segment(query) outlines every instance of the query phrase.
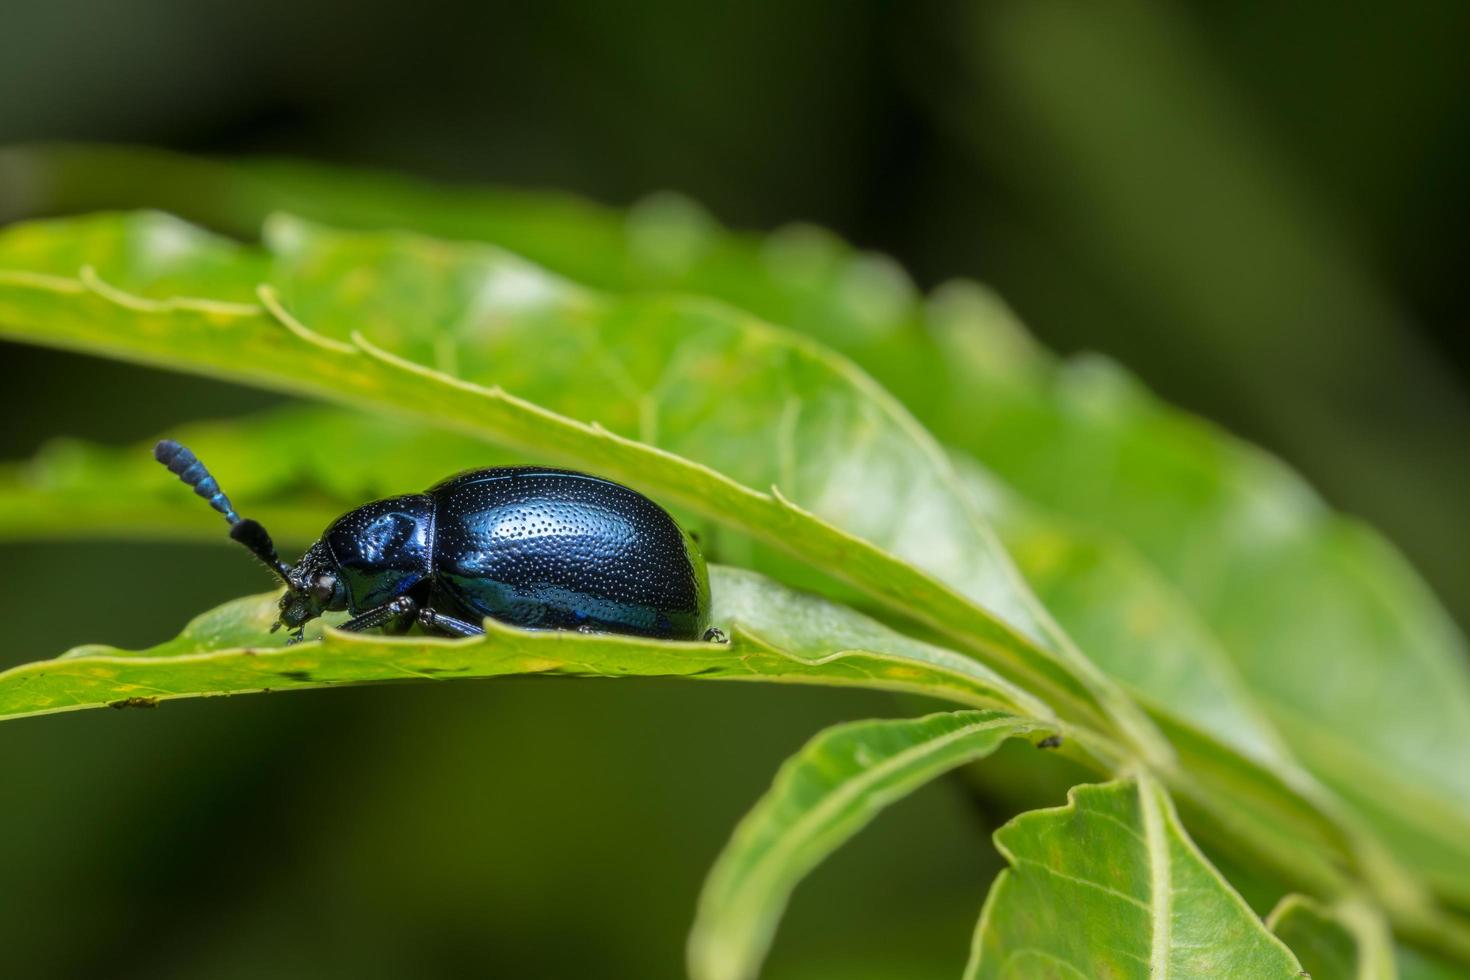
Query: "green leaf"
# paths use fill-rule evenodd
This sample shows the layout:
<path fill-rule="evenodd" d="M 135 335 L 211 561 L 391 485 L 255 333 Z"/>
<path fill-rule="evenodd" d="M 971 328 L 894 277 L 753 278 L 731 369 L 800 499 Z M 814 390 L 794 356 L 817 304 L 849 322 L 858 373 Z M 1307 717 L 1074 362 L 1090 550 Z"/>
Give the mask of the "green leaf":
<path fill-rule="evenodd" d="M 1401 944 L 1395 947 L 1395 962 L 1400 980 L 1463 980 L 1464 972 L 1462 965 L 1449 962 L 1421 951 Z"/>
<path fill-rule="evenodd" d="M 812 345 L 722 307 L 682 300 L 609 301 L 567 288 L 502 253 L 402 236 L 319 235 L 299 223 L 277 223 L 282 290 L 294 303 L 323 317 L 326 334 L 309 328 L 258 285 L 267 257 L 161 216 L 142 214 L 17 226 L 0 235 L 1 332 L 18 339 L 101 352 L 419 416 L 540 457 L 567 461 L 624 482 L 728 526 L 845 581 L 901 614 L 921 620 L 973 651 L 1083 725 L 1117 730 L 1150 756 L 1168 752 L 1144 716 L 1052 628 L 958 488 L 942 453 L 902 409 L 851 365 Z M 744 483 L 680 456 L 619 435 L 593 419 L 582 423 L 512 395 L 443 373 L 383 349 L 397 346 L 488 382 L 500 371 L 530 388 L 542 374 L 559 382 L 536 390 L 591 412 L 602 402 L 569 389 L 591 388 L 607 397 L 609 425 L 639 427 L 643 434 L 713 453 L 752 481 Z M 753 489 L 771 475 L 792 483 L 818 515 L 793 503 L 784 492 Z M 536 338 L 521 350 L 496 347 L 505 335 Z M 881 544 L 839 530 L 820 515 L 880 540 Z M 620 398 L 641 391 L 632 411 L 619 412 Z M 888 544 L 924 567 L 908 565 L 881 547 Z M 610 342 L 616 337 L 639 338 L 625 349 Z M 722 396 L 728 386 L 747 396 L 742 400 Z M 357 327 L 379 331 L 379 345 Z M 645 431 L 651 408 L 656 432 Z"/>
<path fill-rule="evenodd" d="M 482 442 L 427 430 L 417 425 L 324 408 L 298 407 L 245 420 L 197 425 L 172 433 L 209 458 L 239 504 L 255 515 L 318 500 L 321 511 L 302 544 L 338 514 L 368 498 L 418 490 L 441 474 L 501 460 L 487 459 Z M 1147 687 L 1151 712 L 1167 732 L 1182 762 L 1169 779 L 1184 796 L 1193 823 L 1218 841 L 1244 842 L 1295 886 L 1330 893 L 1340 888 L 1350 845 L 1311 800 L 1309 779 L 1304 785 L 1288 767 L 1261 761 L 1208 735 L 1208 727 L 1192 724 L 1191 713 L 1222 715 L 1210 699 L 1229 697 L 1229 690 L 1195 682 L 1173 692 L 1167 683 Z M 44 513 L 48 506 L 64 507 L 71 521 L 96 533 L 107 531 L 109 519 L 137 534 L 134 520 L 161 523 L 173 535 L 189 534 L 220 543 L 226 540 L 216 516 L 159 474 L 144 444 L 127 451 L 66 444 L 51 448 L 24 470 L 25 484 L 0 483 L 0 501 L 25 499 L 24 511 Z M 1115 587 L 1107 603 L 1125 609 L 1155 601 L 1146 581 L 1134 582 L 1126 562 L 1107 569 Z M 1170 634 L 1146 644 L 1125 634 L 1122 650 L 1103 652 L 1102 662 L 1113 670 L 1112 657 L 1169 658 L 1188 636 Z M 1058 547 L 1089 549 L 1086 537 L 1073 542 L 1064 526 L 1057 526 Z M 58 521 L 54 518 L 8 532 L 44 533 Z M 1009 527 L 1014 504 L 996 510 L 1003 531 Z M 134 519 L 119 509 L 119 501 L 135 501 L 139 507 Z M 1177 672 L 1144 673 L 1166 682 Z M 92 492 L 100 484 L 112 489 L 106 496 Z M 245 477 L 244 492 L 235 483 L 236 472 Z M 707 542 L 719 547 L 724 539 L 709 536 Z"/>
<path fill-rule="evenodd" d="M 1059 652 L 1061 643 L 962 490 L 942 451 L 898 404 L 844 359 L 737 312 L 695 300 L 660 296 L 603 297 L 578 288 L 496 248 L 454 245 L 398 233 L 342 233 L 278 216 L 265 226 L 273 279 L 293 314 L 327 336 L 347 340 L 359 329 L 374 343 L 412 361 L 479 384 L 493 384 L 560 415 L 597 422 L 616 433 L 704 463 L 750 487 L 779 486 L 785 496 L 860 538 L 873 542 L 986 606 L 1034 643 Z M 750 560 L 767 567 L 770 560 L 757 553 Z"/>
<path fill-rule="evenodd" d="M 604 390 L 609 411 L 626 410 L 617 424 L 648 432 L 650 412 L 618 397 L 620 376 L 656 386 L 668 370 L 658 361 L 640 366 L 620 352 L 648 350 L 647 344 L 615 346 L 611 376 L 569 374 L 566 363 L 598 363 L 602 343 L 633 330 L 669 338 L 652 348 L 681 359 L 681 376 L 722 378 L 733 364 L 761 379 L 756 385 L 738 377 L 715 386 L 745 397 L 711 400 L 707 384 L 656 398 L 655 429 L 700 432 L 688 451 L 708 445 L 723 465 L 764 480 L 748 428 L 781 431 L 788 410 L 761 418 L 762 397 L 785 386 L 816 406 L 814 434 L 793 443 L 814 448 L 791 481 L 841 520 L 853 513 L 850 492 L 859 485 L 901 506 L 863 508 L 866 531 L 907 548 L 935 539 L 936 514 L 974 532 L 977 546 L 950 575 L 993 582 L 1002 604 L 1031 602 L 989 537 L 945 461 L 914 426 L 849 368 L 833 367 L 819 349 L 789 343 L 780 333 L 713 308 L 687 309 L 672 301 L 645 299 L 610 305 L 488 249 L 465 249 L 403 235 L 346 236 L 278 220 L 273 274 L 291 303 L 314 312 L 328 334 L 311 332 L 274 302 L 247 303 L 252 286 L 229 278 L 234 256 L 244 277 L 260 273 L 254 253 L 160 217 L 23 226 L 0 238 L 0 251 L 58 270 L 89 256 L 112 278 L 164 296 L 186 285 L 195 266 L 201 281 L 226 301 L 141 298 L 95 276 L 75 281 L 46 272 L 12 275 L 13 289 L 0 288 L 0 319 L 48 324 L 47 340 L 57 342 L 57 325 L 67 325 L 90 342 L 115 343 L 120 335 L 152 357 L 309 389 L 325 378 L 327 395 L 368 399 L 457 425 L 541 457 L 563 458 L 632 483 L 840 575 L 904 614 L 917 614 L 1082 725 L 1104 729 L 1112 716 L 1154 754 L 1146 725 L 1043 620 L 1034 620 L 1040 635 L 1058 641 L 1053 651 L 1026 641 L 972 603 L 906 566 L 770 496 L 598 428 L 577 425 L 494 389 L 478 389 L 383 354 L 347 327 L 361 325 L 425 359 L 452 359 L 463 372 L 505 371 L 516 383 L 574 411 L 597 411 L 578 391 Z M 1224 833 L 1243 837 L 1304 884 L 1324 888 L 1337 874 L 1338 834 L 1279 781 L 1274 786 L 1209 747 L 1193 755 L 1207 764 L 1173 778 L 1209 812 L 1220 813 Z M 905 480 L 932 466 L 920 500 L 889 479 L 863 482 L 896 460 L 905 461 Z M 452 324 L 453 346 L 436 343 L 443 323 Z M 539 369 L 518 351 L 550 353 Z M 926 551 L 928 562 L 953 550 L 949 543 Z M 1227 813 L 1242 794 L 1259 805 Z M 7 294 L 18 302 L 16 315 L 4 315 Z M 753 404 L 758 425 L 741 415 Z"/>
<path fill-rule="evenodd" d="M 948 444 L 976 455 L 1052 519 L 1066 517 L 1066 535 L 1099 542 L 1118 535 L 1192 611 L 1244 680 L 1257 717 L 1266 713 L 1290 749 L 1372 821 L 1396 854 L 1452 895 L 1467 889 L 1465 769 L 1457 763 L 1457 746 L 1465 744 L 1467 691 L 1461 637 L 1401 559 L 1369 532 L 1338 520 L 1276 462 L 1154 402 L 1109 366 L 1090 359 L 1056 367 L 992 297 L 970 283 L 944 287 L 926 304 L 888 259 L 856 253 L 832 236 L 810 228 L 789 228 L 767 239 L 727 234 L 689 202 L 661 196 L 625 215 L 562 196 L 433 187 L 409 180 L 289 164 L 216 164 L 149 152 L 63 149 L 0 154 L 0 211 L 162 203 L 249 236 L 266 212 L 282 208 L 357 227 L 408 227 L 499 243 L 583 283 L 623 291 L 657 288 L 718 297 L 827 341 L 860 362 Z M 1165 713 L 1139 681 L 1169 679 L 1165 672 L 1126 679 L 1184 754 L 1171 786 L 1214 766 L 1225 778 L 1197 796 L 1215 802 L 1187 811 L 1192 826 L 1251 817 L 1263 797 L 1288 800 L 1271 788 L 1281 775 L 1218 752 L 1242 715 L 1228 706 L 1182 718 L 1180 705 L 1206 701 L 1207 689 L 1178 674 L 1181 698 Z M 1051 598 L 1109 573 L 1089 570 L 1087 546 L 1072 554 Z M 1398 898 L 1411 907 L 1423 906 L 1409 882 L 1399 881 Z M 1231 784 L 1248 804 L 1234 814 L 1221 793 Z M 1062 604 L 1068 628 L 1082 632 L 1086 619 Z M 777 559 L 762 567 L 790 581 L 797 576 Z M 1301 629 L 1279 636 L 1282 617 L 1297 617 Z M 1287 834 L 1275 842 L 1276 854 L 1291 860 Z M 1088 649 L 1100 663 L 1118 650 Z M 1144 665 L 1119 659 L 1109 669 Z M 1464 945 L 1441 935 L 1447 949 Z"/>
<path fill-rule="evenodd" d="M 1046 720 L 1052 717 L 1048 707 L 969 657 L 906 637 L 840 605 L 792 591 L 752 572 L 715 566 L 711 570 L 714 617 L 731 635 L 731 643 L 677 643 L 608 635 L 519 630 L 489 621 L 486 637 L 460 641 L 338 633 L 314 624 L 307 634 L 317 640 L 286 647 L 284 634 L 271 632 L 278 592 L 230 601 L 194 620 L 174 639 L 147 650 L 127 651 L 96 645 L 77 648 L 55 659 L 21 665 L 0 673 L 0 719 L 109 705 L 150 705 L 166 699 L 392 681 L 465 679 L 529 673 L 611 676 L 647 675 L 848 685 L 928 695 L 965 705 L 994 707 Z"/>
<path fill-rule="evenodd" d="M 1034 502 L 1126 537 L 1186 597 L 1230 657 L 1255 702 L 1303 765 L 1368 820 L 1397 857 L 1451 895 L 1470 895 L 1470 770 L 1459 762 L 1470 740 L 1470 685 L 1464 640 L 1403 560 L 1373 532 L 1330 513 L 1313 493 L 1278 462 L 1192 419 L 1167 411 L 1114 367 L 1093 359 L 1060 369 L 1035 388 L 1016 390 L 1000 385 L 968 419 L 988 465 Z"/>
<path fill-rule="evenodd" d="M 1095 662 L 1152 711 L 1166 713 L 1177 723 L 1189 724 L 1260 763 L 1285 772 L 1291 759 L 1272 723 L 1256 707 L 1227 654 L 1191 606 L 1138 555 L 1124 539 L 1050 513 L 1022 499 L 968 457 L 958 456 L 955 463 L 978 508 L 993 524 L 1030 585 L 1048 609 Z"/>
<path fill-rule="evenodd" d="M 197 425 L 172 433 L 209 458 L 239 504 L 255 515 L 319 500 L 320 512 L 305 541 L 337 514 L 369 498 L 420 489 L 440 474 L 490 462 L 481 442 L 426 430 L 417 425 L 329 409 L 300 407 L 245 420 Z M 1176 691 L 1169 686 L 1182 671 L 1167 669 L 1144 673 L 1161 684 L 1135 684 L 1182 759 L 1170 780 L 1191 806 L 1191 820 L 1217 840 L 1245 841 L 1297 887 L 1331 892 L 1341 887 L 1342 867 L 1349 849 L 1339 830 L 1310 802 L 1310 782 L 1279 762 L 1263 761 L 1208 734 L 1208 725 L 1193 725 L 1192 713 L 1228 718 L 1211 700 L 1228 698 L 1231 690 L 1192 681 Z M 24 499 L 24 511 L 44 513 L 48 506 L 64 507 L 73 523 L 103 533 L 112 519 L 136 534 L 135 522 L 153 522 L 169 528 L 170 535 L 190 534 L 221 543 L 225 540 L 217 517 L 159 475 L 144 445 L 128 451 L 67 444 L 53 447 L 26 468 L 24 485 L 0 484 L 0 501 Z M 1170 658 L 1189 636 L 1167 632 L 1148 642 L 1123 634 L 1119 651 L 1102 651 L 1101 662 L 1111 670 L 1118 668 L 1110 658 Z M 1114 588 L 1105 605 L 1128 609 L 1156 601 L 1147 581 L 1134 581 L 1125 562 L 1105 568 Z M 1066 527 L 1056 526 L 1049 549 L 1090 549 L 1087 538 L 1072 540 Z M 1015 502 L 997 510 L 992 499 L 988 505 L 1008 535 Z M 44 533 L 58 521 L 54 518 L 9 532 Z M 133 519 L 118 508 L 123 500 L 139 504 Z M 106 496 L 91 491 L 98 484 L 112 488 Z M 235 472 L 245 477 L 244 493 L 235 484 Z M 1095 642 L 1109 638 L 1103 631 L 1088 638 Z M 1120 676 L 1132 685 L 1135 679 L 1124 669 Z M 723 538 L 707 538 L 718 547 Z"/>
<path fill-rule="evenodd" d="M 913 720 L 856 722 L 824 730 L 783 765 L 773 785 L 740 824 L 706 880 L 689 944 L 690 973 L 694 980 L 747 980 L 756 976 L 791 892 L 803 877 L 890 805 L 943 773 L 991 754 L 1005 739 L 1050 729 L 1034 720 L 991 710 L 940 713 Z"/>
<path fill-rule="evenodd" d="M 265 525 L 279 544 L 303 547 L 313 542 L 334 518 L 368 500 L 422 490 L 447 475 L 464 469 L 520 461 L 482 441 L 398 418 L 311 405 L 295 404 L 231 421 L 196 423 L 172 429 L 168 435 L 185 443 L 207 461 L 245 512 Z M 150 453 L 154 440 L 120 449 L 63 438 L 47 443 L 33 459 L 19 464 L 0 464 L 0 539 L 99 537 L 223 541 L 225 528 L 215 513 L 184 492 L 160 470 Z"/>
<path fill-rule="evenodd" d="M 1356 901 L 1346 901 L 1331 910 L 1307 896 L 1293 894 L 1284 897 L 1272 911 L 1267 920 L 1268 927 L 1291 948 L 1313 980 L 1398 980 L 1391 937 L 1386 926 L 1372 907 Z"/>
<path fill-rule="evenodd" d="M 1121 682 L 1167 735 L 1181 762 L 1170 786 L 1188 810 L 1192 826 L 1216 840 L 1251 840 L 1260 852 L 1302 886 L 1331 894 L 1342 887 L 1340 869 L 1330 855 L 1356 852 L 1372 873 L 1390 878 L 1383 887 L 1398 888 L 1405 876 L 1365 837 L 1352 815 L 1298 764 L 1271 723 L 1255 705 L 1228 656 L 1185 599 L 1120 537 L 1054 514 L 1028 503 L 961 454 L 955 462 L 978 507 L 996 527 L 1030 584 L 1067 631 L 1108 675 Z"/>
<path fill-rule="evenodd" d="M 1373 532 L 1333 514 L 1279 462 L 1155 401 L 1118 369 L 1093 357 L 1058 365 L 1034 344 L 995 296 L 970 283 L 949 284 L 926 301 L 890 260 L 855 250 L 821 230 L 796 225 L 764 238 L 729 233 L 689 201 L 662 194 L 625 214 L 560 194 L 441 186 L 399 177 L 278 161 L 228 163 L 110 147 L 43 147 L 0 155 L 0 210 L 20 215 L 108 207 L 163 206 L 248 236 L 271 210 L 282 209 L 356 228 L 401 227 L 497 243 L 580 282 L 613 291 L 674 290 L 723 299 L 843 350 L 898 396 L 942 441 L 972 454 L 1036 505 L 1123 538 L 1189 603 L 1249 689 L 1256 713 L 1266 714 L 1297 758 L 1370 821 L 1396 855 L 1448 893 L 1470 902 L 1470 768 L 1458 763 L 1470 736 L 1470 689 L 1464 640 L 1411 569 Z M 1228 720 L 1198 713 L 1202 724 Z"/>
<path fill-rule="evenodd" d="M 996 977 L 1081 978 L 1101 976 L 1147 980 L 1193 977 L 1297 978 L 1302 967 L 1212 867 L 1182 829 L 1168 796 L 1147 776 L 1073 788 L 1067 806 L 1022 814 L 995 833 L 996 844 L 1011 865 L 993 883 L 976 932 L 967 980 Z"/>
<path fill-rule="evenodd" d="M 407 228 L 439 237 L 488 241 L 589 286 L 618 292 L 664 290 L 718 298 L 836 346 L 875 340 L 909 324 L 917 294 L 893 260 L 873 254 L 856 255 L 835 236 L 812 226 L 793 225 L 767 240 L 727 233 L 694 202 L 673 194 L 657 194 L 627 213 L 562 193 L 433 184 L 397 175 L 279 160 L 219 161 L 185 157 L 164 151 L 107 146 L 55 145 L 0 149 L 0 222 L 60 213 L 146 208 L 170 212 L 241 238 L 255 237 L 269 214 L 284 211 L 338 227 L 364 229 Z"/>

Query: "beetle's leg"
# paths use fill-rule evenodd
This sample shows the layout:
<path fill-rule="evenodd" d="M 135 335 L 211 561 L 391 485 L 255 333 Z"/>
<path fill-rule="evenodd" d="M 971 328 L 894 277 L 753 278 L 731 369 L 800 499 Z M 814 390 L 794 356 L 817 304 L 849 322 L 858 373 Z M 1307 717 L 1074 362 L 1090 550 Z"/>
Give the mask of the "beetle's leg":
<path fill-rule="evenodd" d="M 382 605 L 369 610 L 337 626 L 340 631 L 360 632 L 382 626 L 390 629 L 397 625 L 397 621 L 407 620 L 411 621 L 417 610 L 417 604 L 410 596 L 400 596 Z"/>
<path fill-rule="evenodd" d="M 485 635 L 484 627 L 438 612 L 428 606 L 419 610 L 417 616 L 418 622 L 426 632 L 435 633 L 457 637 L 464 637 Z"/>
<path fill-rule="evenodd" d="M 729 640 L 724 631 L 712 626 L 703 633 L 703 641 L 724 644 L 728 644 Z"/>

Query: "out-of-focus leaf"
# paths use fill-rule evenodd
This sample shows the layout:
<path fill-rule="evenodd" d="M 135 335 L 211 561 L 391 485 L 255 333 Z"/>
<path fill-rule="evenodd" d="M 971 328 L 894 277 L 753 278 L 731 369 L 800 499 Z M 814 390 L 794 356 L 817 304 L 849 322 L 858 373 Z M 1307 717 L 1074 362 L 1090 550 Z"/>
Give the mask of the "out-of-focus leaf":
<path fill-rule="evenodd" d="M 880 811 L 946 771 L 989 755 L 1007 738 L 1048 729 L 1037 721 L 996 711 L 966 711 L 937 714 L 913 720 L 867 721 L 838 726 L 821 733 L 784 764 L 773 785 L 740 824 L 706 880 L 689 945 L 690 974 L 696 980 L 747 980 L 756 976 L 792 890 L 812 869 L 875 818 Z"/>
<path fill-rule="evenodd" d="M 109 353 L 423 417 L 525 452 L 572 463 L 633 485 L 778 548 L 943 631 L 1083 724 L 1120 731 L 1140 750 L 1155 757 L 1168 751 L 1140 711 L 1052 628 L 977 515 L 970 513 L 940 450 L 899 406 L 851 365 L 811 344 L 717 305 L 673 300 L 608 301 L 582 293 L 493 250 L 388 236 L 334 237 L 318 252 L 303 244 L 313 232 L 297 223 L 278 229 L 290 301 L 325 318 L 337 336 L 312 330 L 257 288 L 262 256 L 161 215 L 137 215 L 15 226 L 0 236 L 0 332 L 19 339 Z M 775 489 L 767 494 L 700 464 L 512 396 L 390 353 L 332 310 L 355 308 L 381 341 L 484 379 L 500 369 L 530 385 L 534 361 L 547 376 L 604 390 L 614 426 L 653 424 L 661 440 L 698 426 L 708 448 L 758 480 L 772 477 L 800 484 L 810 505 L 911 555 L 928 571 L 907 564 L 874 543 L 839 530 Z M 482 361 L 500 332 L 519 332 L 532 323 L 549 332 L 529 348 L 497 363 Z M 429 320 L 406 315 L 416 300 L 442 318 L 444 345 L 428 340 Z M 749 403 L 717 397 L 699 382 L 719 379 L 744 391 Z M 381 268 L 343 262 L 339 249 L 382 257 Z M 197 267 L 204 297 L 173 294 Z M 367 299 L 406 313 L 403 321 L 372 316 Z M 627 349 L 599 341 L 602 332 L 639 339 Z M 593 358 L 585 376 L 570 373 L 566 358 Z M 975 601 L 987 591 L 1002 616 Z M 89 256 L 76 279 L 63 271 Z M 632 414 L 616 413 L 636 390 Z M 826 472 L 814 468 L 810 458 L 826 458 Z"/>
<path fill-rule="evenodd" d="M 996 843 L 1012 867 L 999 874 L 988 895 L 975 937 L 967 980 L 997 977 L 1073 978 L 1103 976 L 1149 980 L 1165 977 L 1299 978 L 1302 968 L 1290 951 L 1267 931 L 1259 919 L 1206 860 L 1181 827 L 1168 797 L 1152 780 L 1143 777 L 1074 788 L 1065 807 L 1024 813 L 996 832 Z"/>
<path fill-rule="evenodd" d="M 1187 602 L 1118 536 L 1057 516 L 1025 501 L 963 457 L 958 460 L 960 472 L 977 503 L 998 530 L 1031 585 L 1068 632 L 1109 675 L 1123 683 L 1166 733 L 1180 758 L 1180 776 L 1173 789 L 1183 802 L 1231 800 L 1238 805 L 1189 807 L 1193 825 L 1217 839 L 1247 838 L 1273 849 L 1276 865 L 1295 868 L 1312 887 L 1335 892 L 1338 870 L 1316 859 L 1325 840 L 1342 847 L 1337 828 L 1330 828 L 1320 813 L 1332 813 L 1341 823 L 1352 823 L 1338 802 L 1298 765 L 1242 685 L 1233 665 Z M 1376 846 L 1359 834 L 1355 846 L 1377 862 Z M 1398 877 L 1397 869 L 1375 868 Z"/>
<path fill-rule="evenodd" d="M 174 213 L 243 239 L 255 237 L 267 215 L 283 211 L 338 227 L 365 229 L 403 228 L 441 237 L 491 242 L 586 285 L 612 291 L 668 290 L 723 299 L 765 318 L 840 346 L 876 341 L 913 325 L 918 295 L 900 267 L 889 258 L 871 253 L 856 255 L 834 235 L 809 225 L 794 225 L 767 239 L 726 233 L 697 203 L 673 194 L 656 194 L 625 214 L 567 194 L 434 184 L 397 175 L 287 161 L 213 161 L 154 150 L 111 146 L 53 145 L 0 149 L 0 221 L 102 210 L 149 208 Z"/>
<path fill-rule="evenodd" d="M 403 419 L 312 405 L 293 405 L 238 420 L 189 424 L 168 432 L 208 462 L 244 513 L 265 525 L 279 544 L 303 546 L 313 541 L 332 519 L 367 500 L 422 490 L 458 470 L 531 461 L 478 440 Z M 11 539 L 90 537 L 223 540 L 225 528 L 218 515 L 188 495 L 152 460 L 151 443 L 114 448 L 65 439 L 50 442 L 30 461 L 0 465 L 0 537 Z"/>
<path fill-rule="evenodd" d="M 151 706 L 160 700 L 378 682 L 465 679 L 531 673 L 600 676 L 668 676 L 860 686 L 922 694 L 975 706 L 995 706 L 1040 719 L 1052 718 L 1048 707 L 969 657 L 906 637 L 840 605 L 797 593 L 752 572 L 713 566 L 714 618 L 732 635 L 730 644 L 656 641 L 605 634 L 520 630 L 489 621 L 486 637 L 453 641 L 427 637 L 398 638 L 327 631 L 316 621 L 307 634 L 318 641 L 286 646 L 284 633 L 271 633 L 278 592 L 234 600 L 198 617 L 175 638 L 148 650 L 128 651 L 96 645 L 76 648 L 55 659 L 20 665 L 0 673 L 0 719 L 102 706 Z"/>
<path fill-rule="evenodd" d="M 1255 706 L 1226 654 L 1192 609 L 1123 539 L 1048 513 L 1020 497 L 966 457 L 956 460 L 962 477 L 977 504 L 996 529 L 1030 585 L 1051 612 L 1095 662 L 1155 712 L 1165 712 L 1270 767 L 1286 769 L 1289 757 L 1272 725 Z"/>
<path fill-rule="evenodd" d="M 1399 980 L 1463 980 L 1464 974 L 1463 967 L 1406 946 L 1399 945 L 1394 948 L 1395 959 Z"/>
<path fill-rule="evenodd" d="M 1375 506 L 1434 571 L 1458 607 L 1470 613 L 1470 527 L 1463 519 L 1470 474 L 1463 433 L 1470 429 L 1470 402 L 1460 381 L 1415 321 L 1417 311 L 1385 283 L 1380 259 L 1359 235 L 1343 233 L 1365 214 L 1354 192 L 1334 196 L 1288 145 L 1293 142 L 1255 106 L 1251 83 L 1227 68 L 1212 17 L 1196 18 L 1181 5 L 1149 1 L 1073 9 L 1058 3 L 1005 2 L 970 6 L 967 29 L 956 30 L 957 73 L 914 73 L 949 134 L 975 147 L 982 165 L 1023 204 L 1031 255 L 983 232 L 970 247 L 1008 267 L 1012 281 L 1035 290 L 1012 298 L 1044 313 L 1066 346 L 1101 337 L 1159 378 L 1174 365 L 1195 363 L 1186 380 L 1200 404 L 1223 404 L 1327 480 L 1352 510 Z M 1059 272 L 1091 288 L 1050 289 L 1047 281 Z M 956 224 L 976 221 L 954 200 Z M 1456 35 L 1425 20 L 1417 30 Z M 1422 125 L 1442 128 L 1442 119 L 1428 115 Z"/>
<path fill-rule="evenodd" d="M 1470 891 L 1470 769 L 1459 763 L 1470 740 L 1470 693 L 1463 638 L 1397 553 L 1369 530 L 1333 515 L 1297 478 L 1274 460 L 1188 418 L 1166 411 L 1113 367 L 1091 359 L 1058 370 L 1033 389 L 996 384 L 997 398 L 979 398 L 970 417 L 976 439 L 986 445 L 985 462 L 1032 501 L 1125 536 L 1191 603 L 1233 661 L 1251 694 L 1301 763 L 1367 819 L 1398 858 L 1454 896 Z"/>
<path fill-rule="evenodd" d="M 1331 910 L 1304 895 L 1292 894 L 1283 898 L 1267 919 L 1267 926 L 1291 948 L 1313 980 L 1396 980 L 1398 973 L 1394 960 L 1392 941 L 1386 926 L 1370 906 L 1351 901 Z"/>

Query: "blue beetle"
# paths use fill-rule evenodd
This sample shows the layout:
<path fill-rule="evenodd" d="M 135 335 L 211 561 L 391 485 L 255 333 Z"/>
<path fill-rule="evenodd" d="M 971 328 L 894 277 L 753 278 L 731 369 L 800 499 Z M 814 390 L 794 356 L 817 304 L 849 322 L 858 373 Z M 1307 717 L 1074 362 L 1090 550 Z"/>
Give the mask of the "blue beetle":
<path fill-rule="evenodd" d="M 268 533 L 259 523 L 239 516 L 220 487 L 193 452 L 171 439 L 156 445 L 153 455 L 230 522 L 230 535 L 275 572 L 286 585 L 275 626 L 293 630 L 292 643 L 301 639 L 305 623 L 327 611 L 348 610 L 353 616 L 337 628 L 404 633 L 416 622 L 427 632 L 453 636 L 482 635 L 485 616 L 521 627 L 619 633 L 666 639 L 725 639 L 709 626 L 710 600 L 706 565 L 697 543 L 669 514 L 646 497 L 620 484 L 578 472 L 536 467 L 506 467 L 472 470 L 446 479 L 422 493 L 387 498 L 360 506 L 334 521 L 293 567 L 282 562 Z"/>

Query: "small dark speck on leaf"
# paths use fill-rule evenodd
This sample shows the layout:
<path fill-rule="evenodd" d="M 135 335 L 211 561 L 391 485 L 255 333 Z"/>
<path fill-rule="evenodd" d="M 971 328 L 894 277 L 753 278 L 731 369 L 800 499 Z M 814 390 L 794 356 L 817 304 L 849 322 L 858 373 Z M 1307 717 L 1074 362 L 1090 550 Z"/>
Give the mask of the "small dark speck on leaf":
<path fill-rule="evenodd" d="M 1061 745 L 1063 740 L 1061 736 L 1053 734 L 1036 743 L 1036 747 L 1040 749 L 1054 749 Z"/>
<path fill-rule="evenodd" d="M 109 702 L 109 706 L 115 709 L 136 708 L 157 708 L 159 701 L 158 697 L 136 696 Z"/>
<path fill-rule="evenodd" d="M 277 675 L 290 680 L 301 682 L 309 682 L 314 679 L 309 671 L 302 670 L 279 671 Z"/>

